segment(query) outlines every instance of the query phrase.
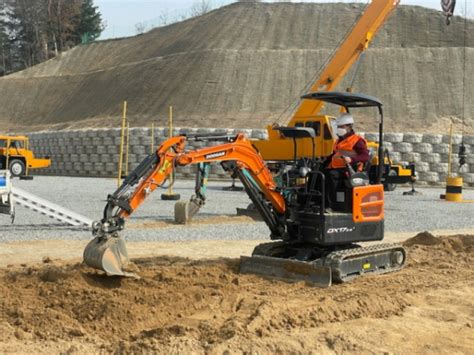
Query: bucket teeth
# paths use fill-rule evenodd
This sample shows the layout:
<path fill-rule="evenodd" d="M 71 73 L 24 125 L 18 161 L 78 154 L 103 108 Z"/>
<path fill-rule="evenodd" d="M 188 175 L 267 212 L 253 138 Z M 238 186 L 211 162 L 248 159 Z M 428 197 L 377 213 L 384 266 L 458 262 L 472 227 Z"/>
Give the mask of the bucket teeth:
<path fill-rule="evenodd" d="M 96 269 L 104 271 L 109 276 L 114 276 L 137 277 L 135 274 L 129 273 L 124 271 L 123 268 L 128 264 L 129 260 L 124 240 L 118 236 L 106 236 L 104 237 L 96 237 L 87 244 L 83 255 L 84 261 L 87 265 Z"/>

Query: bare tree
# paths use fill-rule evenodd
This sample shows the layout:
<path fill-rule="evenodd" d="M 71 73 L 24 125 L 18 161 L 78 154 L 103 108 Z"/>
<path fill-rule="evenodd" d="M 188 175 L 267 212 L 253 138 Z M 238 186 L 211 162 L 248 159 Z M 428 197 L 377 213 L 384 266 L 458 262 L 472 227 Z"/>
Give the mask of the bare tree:
<path fill-rule="evenodd" d="M 213 9 L 212 2 L 211 0 L 195 0 L 192 5 L 190 11 L 190 17 L 195 17 L 203 15 L 207 13 Z"/>
<path fill-rule="evenodd" d="M 135 28 L 136 34 L 141 34 L 145 32 L 146 30 L 146 24 L 144 22 L 140 22 L 135 24 Z"/>
<path fill-rule="evenodd" d="M 158 17 L 158 26 L 163 26 L 167 25 L 170 21 L 169 17 L 169 13 L 167 10 L 163 10 Z"/>

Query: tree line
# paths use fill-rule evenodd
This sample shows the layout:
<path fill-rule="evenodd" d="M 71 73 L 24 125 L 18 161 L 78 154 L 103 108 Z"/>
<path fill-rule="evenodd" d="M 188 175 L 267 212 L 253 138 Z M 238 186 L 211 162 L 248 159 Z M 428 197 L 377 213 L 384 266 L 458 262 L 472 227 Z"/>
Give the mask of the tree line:
<path fill-rule="evenodd" d="M 105 28 L 98 7 L 94 5 L 93 0 L 0 0 L 0 76 L 30 67 L 56 56 L 60 53 L 81 43 L 86 43 L 97 38 Z"/>

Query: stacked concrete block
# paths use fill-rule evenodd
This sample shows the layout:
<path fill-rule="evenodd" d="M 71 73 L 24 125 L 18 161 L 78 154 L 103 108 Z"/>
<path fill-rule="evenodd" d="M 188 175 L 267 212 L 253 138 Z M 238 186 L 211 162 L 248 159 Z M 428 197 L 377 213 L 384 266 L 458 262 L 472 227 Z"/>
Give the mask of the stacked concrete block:
<path fill-rule="evenodd" d="M 390 142 L 393 143 L 400 143 L 405 141 L 403 139 L 404 135 L 405 134 L 401 133 L 385 133 L 384 136 L 384 141 Z M 406 143 L 408 143 L 407 141 Z"/>
<path fill-rule="evenodd" d="M 422 161 L 421 156 L 421 154 L 416 152 L 408 152 L 406 153 L 402 153 L 402 160 L 404 161 L 418 163 Z"/>
<path fill-rule="evenodd" d="M 464 183 L 471 184 L 469 185 L 474 185 L 474 173 L 462 173 L 461 175 L 463 178 Z"/>
<path fill-rule="evenodd" d="M 467 158 L 466 159 L 467 164 L 472 165 L 474 164 L 474 154 L 468 154 Z"/>
<path fill-rule="evenodd" d="M 423 135 L 418 133 L 405 133 L 403 137 L 403 141 L 409 143 L 421 143 L 423 139 Z"/>
<path fill-rule="evenodd" d="M 437 134 L 424 134 L 423 137 L 422 142 L 432 144 L 438 144 L 442 143 L 443 139 L 443 135 Z"/>
<path fill-rule="evenodd" d="M 408 153 L 413 151 L 413 146 L 411 143 L 403 142 L 392 142 L 395 143 L 394 148 L 395 151 L 402 153 Z"/>
<path fill-rule="evenodd" d="M 436 172 L 429 171 L 427 172 L 419 172 L 418 175 L 419 180 L 423 182 L 432 183 L 438 183 L 439 181 L 439 174 Z"/>
<path fill-rule="evenodd" d="M 473 147 L 474 145 L 474 136 L 464 136 L 464 140 L 463 138 L 462 143 L 463 143 L 467 146 Z"/>
<path fill-rule="evenodd" d="M 383 148 L 389 151 L 390 152 L 392 152 L 394 150 L 393 147 L 393 143 L 388 142 L 384 142 L 383 144 Z"/>
<path fill-rule="evenodd" d="M 413 149 L 411 150 L 420 153 L 432 153 L 433 151 L 433 145 L 432 145 L 428 143 L 414 143 L 412 147 Z"/>
<path fill-rule="evenodd" d="M 464 137 L 460 135 L 453 135 L 452 138 L 448 135 L 444 135 L 442 139 L 442 142 L 445 143 L 449 143 L 451 139 L 451 142 L 453 144 L 459 144 L 463 141 L 463 137 L 465 141 L 465 139 L 469 139 L 468 136 L 464 136 Z M 468 143 L 471 144 L 472 146 L 472 143 Z"/>
<path fill-rule="evenodd" d="M 430 164 L 430 171 L 440 173 L 447 173 L 448 171 L 448 163 L 437 163 L 435 164 Z"/>
<path fill-rule="evenodd" d="M 430 163 L 421 161 L 420 162 L 416 162 L 416 171 L 419 172 L 426 172 L 430 171 Z"/>
<path fill-rule="evenodd" d="M 443 154 L 448 154 L 450 150 L 450 148 L 449 144 L 445 143 L 439 143 L 441 144 L 437 144 L 433 145 L 433 152 Z"/>
<path fill-rule="evenodd" d="M 96 129 L 50 132 L 40 132 L 30 134 L 30 143 L 32 148 L 37 156 L 49 156 L 52 160 L 51 168 L 38 170 L 33 173 L 51 175 L 116 177 L 118 173 L 119 155 L 121 139 L 121 129 Z M 449 136 L 437 134 L 403 133 L 384 133 L 384 147 L 389 150 L 391 158 L 395 163 L 415 162 L 420 182 L 432 184 L 444 183 L 448 169 Z M 153 134 L 153 148 L 151 128 L 131 128 L 129 132 L 129 139 L 128 172 L 132 171 L 142 160 L 168 138 L 168 127 L 155 127 Z M 453 135 L 452 140 L 452 170 L 457 172 L 459 168 L 457 153 L 462 142 L 466 148 L 467 155 L 466 164 L 460 173 L 466 184 L 474 185 L 474 136 L 467 136 Z M 263 129 L 189 128 L 175 127 L 172 134 L 226 134 L 231 135 L 241 132 L 254 139 L 267 139 L 267 131 Z M 179 167 L 176 175 L 181 178 L 192 178 L 196 170 L 195 166 Z M 219 164 L 214 163 L 211 170 L 211 178 L 228 178 L 228 174 L 223 170 Z M 190 141 L 187 146 L 188 150 L 203 148 L 207 146 L 219 144 L 218 142 L 211 143 Z M 378 132 L 368 132 L 363 135 L 369 141 L 378 141 Z M 123 171 L 127 170 L 125 166 L 127 162 L 123 161 Z"/>
<path fill-rule="evenodd" d="M 364 136 L 365 139 L 370 142 L 378 142 L 379 140 L 379 135 L 378 133 L 374 133 L 368 132 L 369 133 L 365 133 Z"/>
<path fill-rule="evenodd" d="M 403 160 L 402 157 L 402 153 L 395 151 L 392 150 L 389 152 L 390 158 L 392 161 L 393 162 L 399 163 Z"/>
<path fill-rule="evenodd" d="M 439 163 L 441 162 L 441 158 L 440 154 L 436 153 L 421 153 L 422 161 L 430 163 Z"/>

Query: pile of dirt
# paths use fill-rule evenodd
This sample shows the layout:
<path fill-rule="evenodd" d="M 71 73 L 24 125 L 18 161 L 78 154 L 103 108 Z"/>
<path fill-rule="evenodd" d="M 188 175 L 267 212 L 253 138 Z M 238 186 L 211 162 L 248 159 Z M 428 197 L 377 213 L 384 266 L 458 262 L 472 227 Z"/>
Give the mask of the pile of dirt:
<path fill-rule="evenodd" d="M 442 242 L 441 238 L 437 237 L 431 233 L 427 231 L 424 231 L 411 238 L 410 238 L 404 242 L 404 246 L 423 245 L 436 245 L 442 243 Z"/>
<path fill-rule="evenodd" d="M 447 252 L 472 252 L 474 248 L 474 239 L 469 235 L 458 235 L 452 236 L 448 238 L 438 237 L 435 236 L 431 233 L 426 231 L 421 233 L 420 233 L 404 242 L 403 245 L 407 247 L 424 245 L 425 246 L 432 246 L 441 245 L 441 249 Z"/>
<path fill-rule="evenodd" d="M 129 116 L 132 125 L 149 125 L 151 120 L 164 125 L 168 106 L 175 106 L 175 124 L 182 127 L 216 127 L 261 128 L 277 120 L 283 124 L 288 115 L 279 115 L 301 95 L 301 91 L 315 74 L 362 11 L 362 5 L 344 4 L 235 3 L 196 18 L 153 30 L 143 35 L 116 40 L 102 41 L 77 47 L 48 62 L 0 79 L 0 123 L 3 129 L 29 130 L 46 127 L 53 128 L 118 125 L 122 99 L 129 102 Z M 377 36 L 361 64 L 354 90 L 379 96 L 385 104 L 388 129 L 445 131 L 449 117 L 461 117 L 462 100 L 461 89 L 463 77 L 473 77 L 472 73 L 463 73 L 463 60 L 468 71 L 474 67 L 474 37 L 468 35 L 466 57 L 463 48 L 463 18 L 455 17 L 448 28 L 440 11 L 412 6 L 399 6 Z M 474 114 L 474 103 L 466 100 L 465 116 L 471 128 Z M 465 98 L 474 97 L 474 85 L 467 80 Z M 474 21 L 468 20 L 466 33 L 474 33 Z M 344 90 L 352 76 L 350 72 L 339 88 Z M 368 129 L 375 127 L 364 123 L 359 128 Z"/>
<path fill-rule="evenodd" d="M 409 263 L 401 272 L 376 276 L 366 276 L 348 284 L 334 285 L 328 289 L 319 289 L 300 283 L 291 284 L 238 273 L 238 260 L 228 259 L 194 261 L 173 257 L 150 258 L 134 260 L 141 276 L 140 280 L 107 277 L 80 264 L 65 264 L 47 259 L 40 265 L 0 269 L 0 352 L 18 351 L 49 352 L 141 352 L 182 353 L 286 352 L 330 351 L 379 352 L 396 349 L 402 351 L 468 352 L 474 344 L 472 333 L 473 313 L 473 236 L 439 237 L 441 242 L 429 245 L 420 240 L 408 247 Z"/>

